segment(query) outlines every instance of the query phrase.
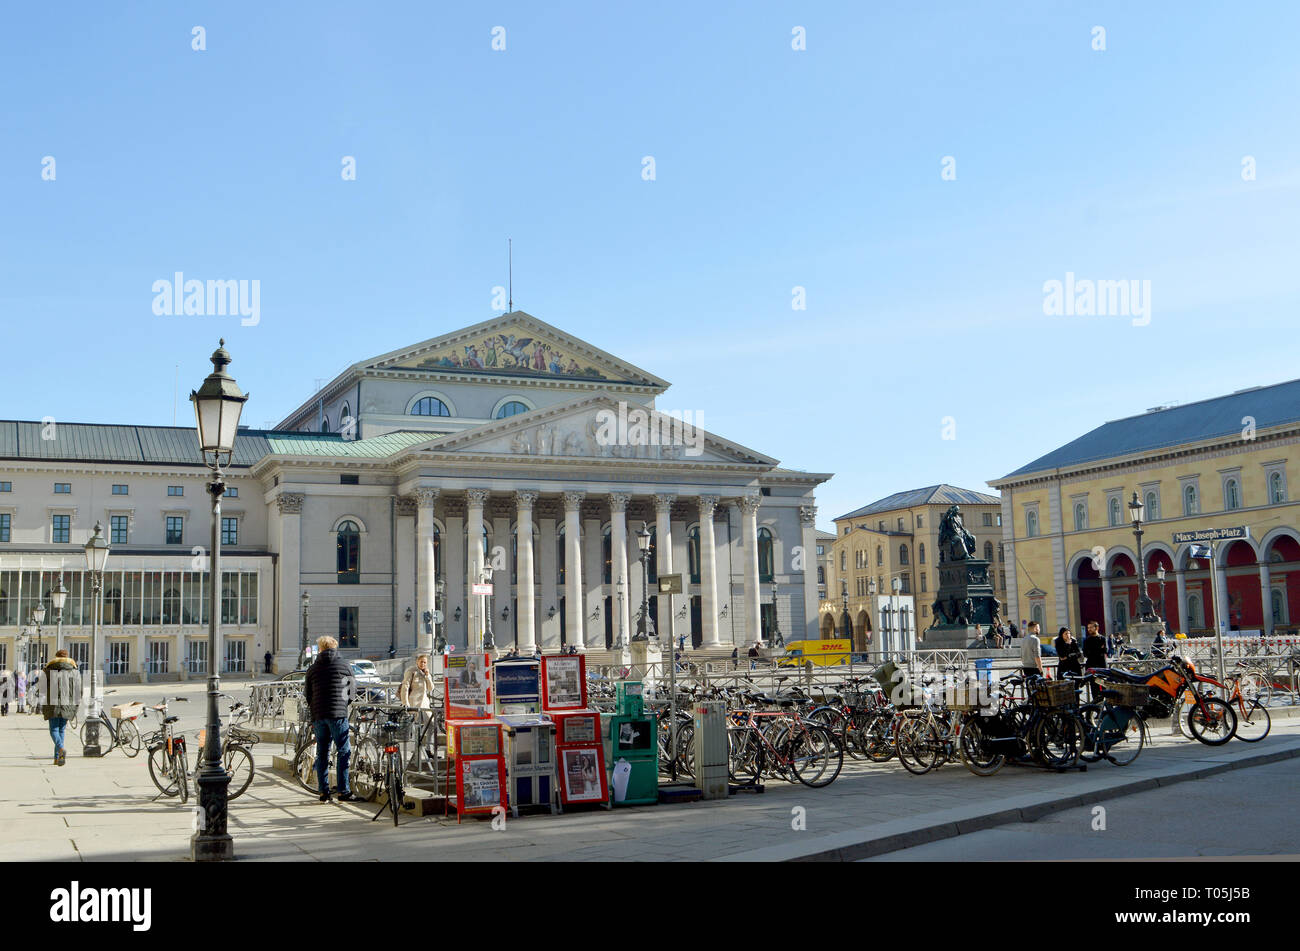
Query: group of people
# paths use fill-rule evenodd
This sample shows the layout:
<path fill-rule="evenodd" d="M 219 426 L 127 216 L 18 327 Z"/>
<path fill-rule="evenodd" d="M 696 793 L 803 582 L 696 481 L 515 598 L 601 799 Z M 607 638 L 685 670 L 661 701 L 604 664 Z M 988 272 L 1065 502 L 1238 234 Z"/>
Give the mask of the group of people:
<path fill-rule="evenodd" d="M 1076 639 L 1068 626 L 1061 627 L 1052 645 L 1058 660 L 1058 678 L 1069 674 L 1082 675 L 1084 668 L 1106 668 L 1113 648 L 1107 637 L 1101 634 L 1099 624 L 1094 621 L 1086 624 L 1086 635 L 1082 642 Z M 1042 677 L 1045 673 L 1042 660 L 1043 652 L 1039 621 L 1030 621 L 1027 627 L 1027 636 L 1022 640 L 1021 655 L 1022 670 L 1027 675 L 1036 674 Z"/>
<path fill-rule="evenodd" d="M 0 669 L 0 716 L 8 716 L 10 703 L 15 703 L 17 714 L 28 712 L 29 703 L 37 706 L 42 717 L 46 720 L 54 746 L 54 765 L 61 766 L 66 763 L 65 733 L 68 721 L 75 717 L 82 700 L 82 684 L 80 671 L 65 649 L 60 649 L 44 668 L 30 673 L 21 667 L 16 670 Z"/>

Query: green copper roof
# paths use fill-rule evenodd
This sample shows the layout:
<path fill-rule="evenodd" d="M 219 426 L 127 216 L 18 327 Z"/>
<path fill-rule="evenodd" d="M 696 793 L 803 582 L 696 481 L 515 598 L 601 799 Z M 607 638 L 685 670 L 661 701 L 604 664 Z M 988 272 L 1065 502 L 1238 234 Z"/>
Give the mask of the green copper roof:
<path fill-rule="evenodd" d="M 411 446 L 439 438 L 437 433 L 400 431 L 360 440 L 347 441 L 337 434 L 281 433 L 266 433 L 266 440 L 270 454 L 305 456 L 303 455 L 379 458 L 386 458 Z"/>

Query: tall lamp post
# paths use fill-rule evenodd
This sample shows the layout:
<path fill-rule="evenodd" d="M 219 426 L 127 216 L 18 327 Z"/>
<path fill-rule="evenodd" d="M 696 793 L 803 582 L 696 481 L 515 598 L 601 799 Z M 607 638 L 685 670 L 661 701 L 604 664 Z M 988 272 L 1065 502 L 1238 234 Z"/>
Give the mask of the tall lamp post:
<path fill-rule="evenodd" d="M 774 643 L 777 648 L 784 648 L 784 640 L 780 629 L 779 620 L 779 612 L 777 606 L 777 599 L 779 588 L 778 584 L 774 580 L 771 585 L 772 603 L 773 609 Z"/>
<path fill-rule="evenodd" d="M 638 628 L 633 641 L 646 641 L 655 636 L 654 625 L 649 616 L 648 563 L 652 536 L 644 522 L 641 529 L 636 535 L 639 552 L 639 558 L 643 572 L 643 594 L 641 612 L 638 618 Z"/>
<path fill-rule="evenodd" d="M 1160 586 L 1160 590 L 1159 615 L 1167 630 L 1168 626 L 1165 596 L 1166 571 L 1162 563 L 1157 568 L 1156 576 Z"/>
<path fill-rule="evenodd" d="M 1142 545 L 1142 525 L 1145 507 L 1135 490 L 1128 506 L 1132 517 L 1137 545 L 1139 592 L 1137 611 L 1139 621 L 1152 622 L 1159 620 L 1154 613 L 1152 601 L 1148 594 L 1145 561 Z"/>
<path fill-rule="evenodd" d="M 446 646 L 445 625 L 445 595 L 446 583 L 444 578 L 438 578 L 435 583 L 435 604 L 436 634 L 434 642 L 435 653 L 442 654 Z"/>
<path fill-rule="evenodd" d="M 36 667 L 40 668 L 45 664 L 43 637 L 43 624 L 46 614 L 46 609 L 43 603 L 38 602 L 31 612 L 31 622 L 36 632 Z"/>
<path fill-rule="evenodd" d="M 617 583 L 618 615 L 619 622 L 618 645 L 620 649 L 627 647 L 627 636 L 624 624 L 624 612 L 623 607 L 625 595 L 625 582 L 621 576 Z"/>
<path fill-rule="evenodd" d="M 98 722 L 93 716 L 100 712 L 101 692 L 101 677 L 99 639 L 99 618 L 101 611 L 102 576 L 106 565 L 110 549 L 109 541 L 103 537 L 101 523 L 97 522 L 91 537 L 84 546 L 88 572 L 90 576 L 92 599 L 91 603 L 92 629 L 90 660 L 90 692 L 86 724 L 87 736 L 82 755 L 89 757 L 97 757 L 104 754 L 99 745 L 99 731 Z"/>
<path fill-rule="evenodd" d="M 903 617 L 899 599 L 902 583 L 900 578 L 894 577 L 891 581 L 892 603 L 891 625 L 895 618 L 898 626 L 899 638 L 898 650 L 907 650 L 907 632 L 904 628 Z"/>
<path fill-rule="evenodd" d="M 221 762 L 220 720 L 218 711 L 219 681 L 216 662 L 220 605 L 220 556 L 221 500 L 226 489 L 222 469 L 231 463 L 243 406 L 248 398 L 225 370 L 232 360 L 221 339 L 219 348 L 212 355 L 213 371 L 190 397 L 195 409 L 199 444 L 204 462 L 212 472 L 212 480 L 207 486 L 212 502 L 211 546 L 209 562 L 211 599 L 208 639 L 209 668 L 206 738 L 202 767 L 198 774 L 199 802 L 202 812 L 200 827 L 190 841 L 193 861 L 216 861 L 234 858 L 233 840 L 227 831 L 228 787 L 230 779 Z"/>
<path fill-rule="evenodd" d="M 300 650 L 297 665 L 298 670 L 305 667 L 308 647 L 308 613 L 310 600 L 308 592 L 304 590 L 300 595 L 301 615 Z"/>
<path fill-rule="evenodd" d="M 56 629 L 56 642 L 55 646 L 56 652 L 61 646 L 61 627 L 63 619 L 63 613 L 68 593 L 63 581 L 62 574 L 60 574 L 56 586 L 51 592 L 51 603 L 55 613 Z"/>
<path fill-rule="evenodd" d="M 483 613 L 485 618 L 483 636 L 482 649 L 488 651 L 495 650 L 495 642 L 493 626 L 494 593 L 482 595 L 484 607 Z M 491 585 L 494 570 L 492 564 L 486 563 L 482 570 L 482 582 Z"/>

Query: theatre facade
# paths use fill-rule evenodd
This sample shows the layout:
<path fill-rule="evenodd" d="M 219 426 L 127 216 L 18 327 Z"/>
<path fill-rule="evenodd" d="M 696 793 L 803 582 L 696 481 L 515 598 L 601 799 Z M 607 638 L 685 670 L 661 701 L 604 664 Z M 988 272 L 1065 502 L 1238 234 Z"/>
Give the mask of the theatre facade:
<path fill-rule="evenodd" d="M 830 476 L 782 468 L 775 459 L 707 431 L 700 408 L 657 407 L 669 383 L 523 312 L 518 311 L 352 365 L 271 429 L 241 429 L 223 503 L 220 667 L 231 673 L 249 672 L 269 651 L 278 670 L 295 664 L 303 636 L 336 635 L 346 656 L 379 658 L 431 648 L 439 638 L 463 651 L 490 628 L 497 647 L 605 649 L 625 643 L 636 633 L 647 578 L 649 616 L 658 634 L 701 648 L 729 651 L 762 640 L 818 637 L 814 489 Z M 91 601 L 81 548 L 98 522 L 113 546 L 104 587 L 101 656 L 110 679 L 174 679 L 206 672 L 207 583 L 205 552 L 212 520 L 193 428 L 0 422 L 0 662 L 11 667 L 66 645 L 83 664 L 89 660 Z M 70 594 L 60 631 L 48 609 L 41 641 L 31 636 L 31 611 L 61 577 Z M 660 574 L 681 574 L 682 594 L 657 594 Z M 651 554 L 643 567 L 636 536 L 643 526 L 651 534 Z M 491 567 L 491 597 L 473 595 Z"/>

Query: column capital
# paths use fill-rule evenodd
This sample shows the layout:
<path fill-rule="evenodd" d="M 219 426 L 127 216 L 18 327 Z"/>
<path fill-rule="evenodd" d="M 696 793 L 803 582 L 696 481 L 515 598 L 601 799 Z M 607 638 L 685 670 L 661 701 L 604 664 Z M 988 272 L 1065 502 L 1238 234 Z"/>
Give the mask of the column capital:
<path fill-rule="evenodd" d="M 409 516 L 416 515 L 418 506 L 416 498 L 411 496 L 396 496 L 396 514 L 399 516 Z"/>
<path fill-rule="evenodd" d="M 418 505 L 425 506 L 432 506 L 438 499 L 441 491 L 440 488 L 420 486 L 414 489 L 414 497 Z"/>
<path fill-rule="evenodd" d="M 537 500 L 539 496 L 538 490 L 530 489 L 518 490 L 514 493 L 518 511 L 530 511 Z"/>
<path fill-rule="evenodd" d="M 301 514 L 303 505 L 305 498 L 305 494 L 301 493 L 281 493 L 276 500 L 279 511 L 282 515 L 295 514 Z"/>
<path fill-rule="evenodd" d="M 586 491 L 580 491 L 574 490 L 563 492 L 563 500 L 565 512 L 580 511 L 580 507 L 586 496 Z"/>
<path fill-rule="evenodd" d="M 608 497 L 608 501 L 611 513 L 625 513 L 631 500 L 631 494 L 626 492 L 611 492 Z"/>
<path fill-rule="evenodd" d="M 662 493 L 654 495 L 654 505 L 656 513 L 661 515 L 671 512 L 671 508 L 677 497 L 674 493 Z"/>
<path fill-rule="evenodd" d="M 715 510 L 720 503 L 720 496 L 716 495 L 703 494 L 698 497 L 700 517 L 706 520 L 711 519 Z"/>
<path fill-rule="evenodd" d="M 761 503 L 760 495 L 745 495 L 740 497 L 737 501 L 743 515 L 750 516 L 755 515 Z"/>
<path fill-rule="evenodd" d="M 483 507 L 491 494 L 489 489 L 485 488 L 467 488 L 465 492 L 467 502 L 469 506 Z"/>
<path fill-rule="evenodd" d="M 811 524 L 815 523 L 817 508 L 815 505 L 804 505 L 799 508 L 800 521 L 805 524 Z"/>

